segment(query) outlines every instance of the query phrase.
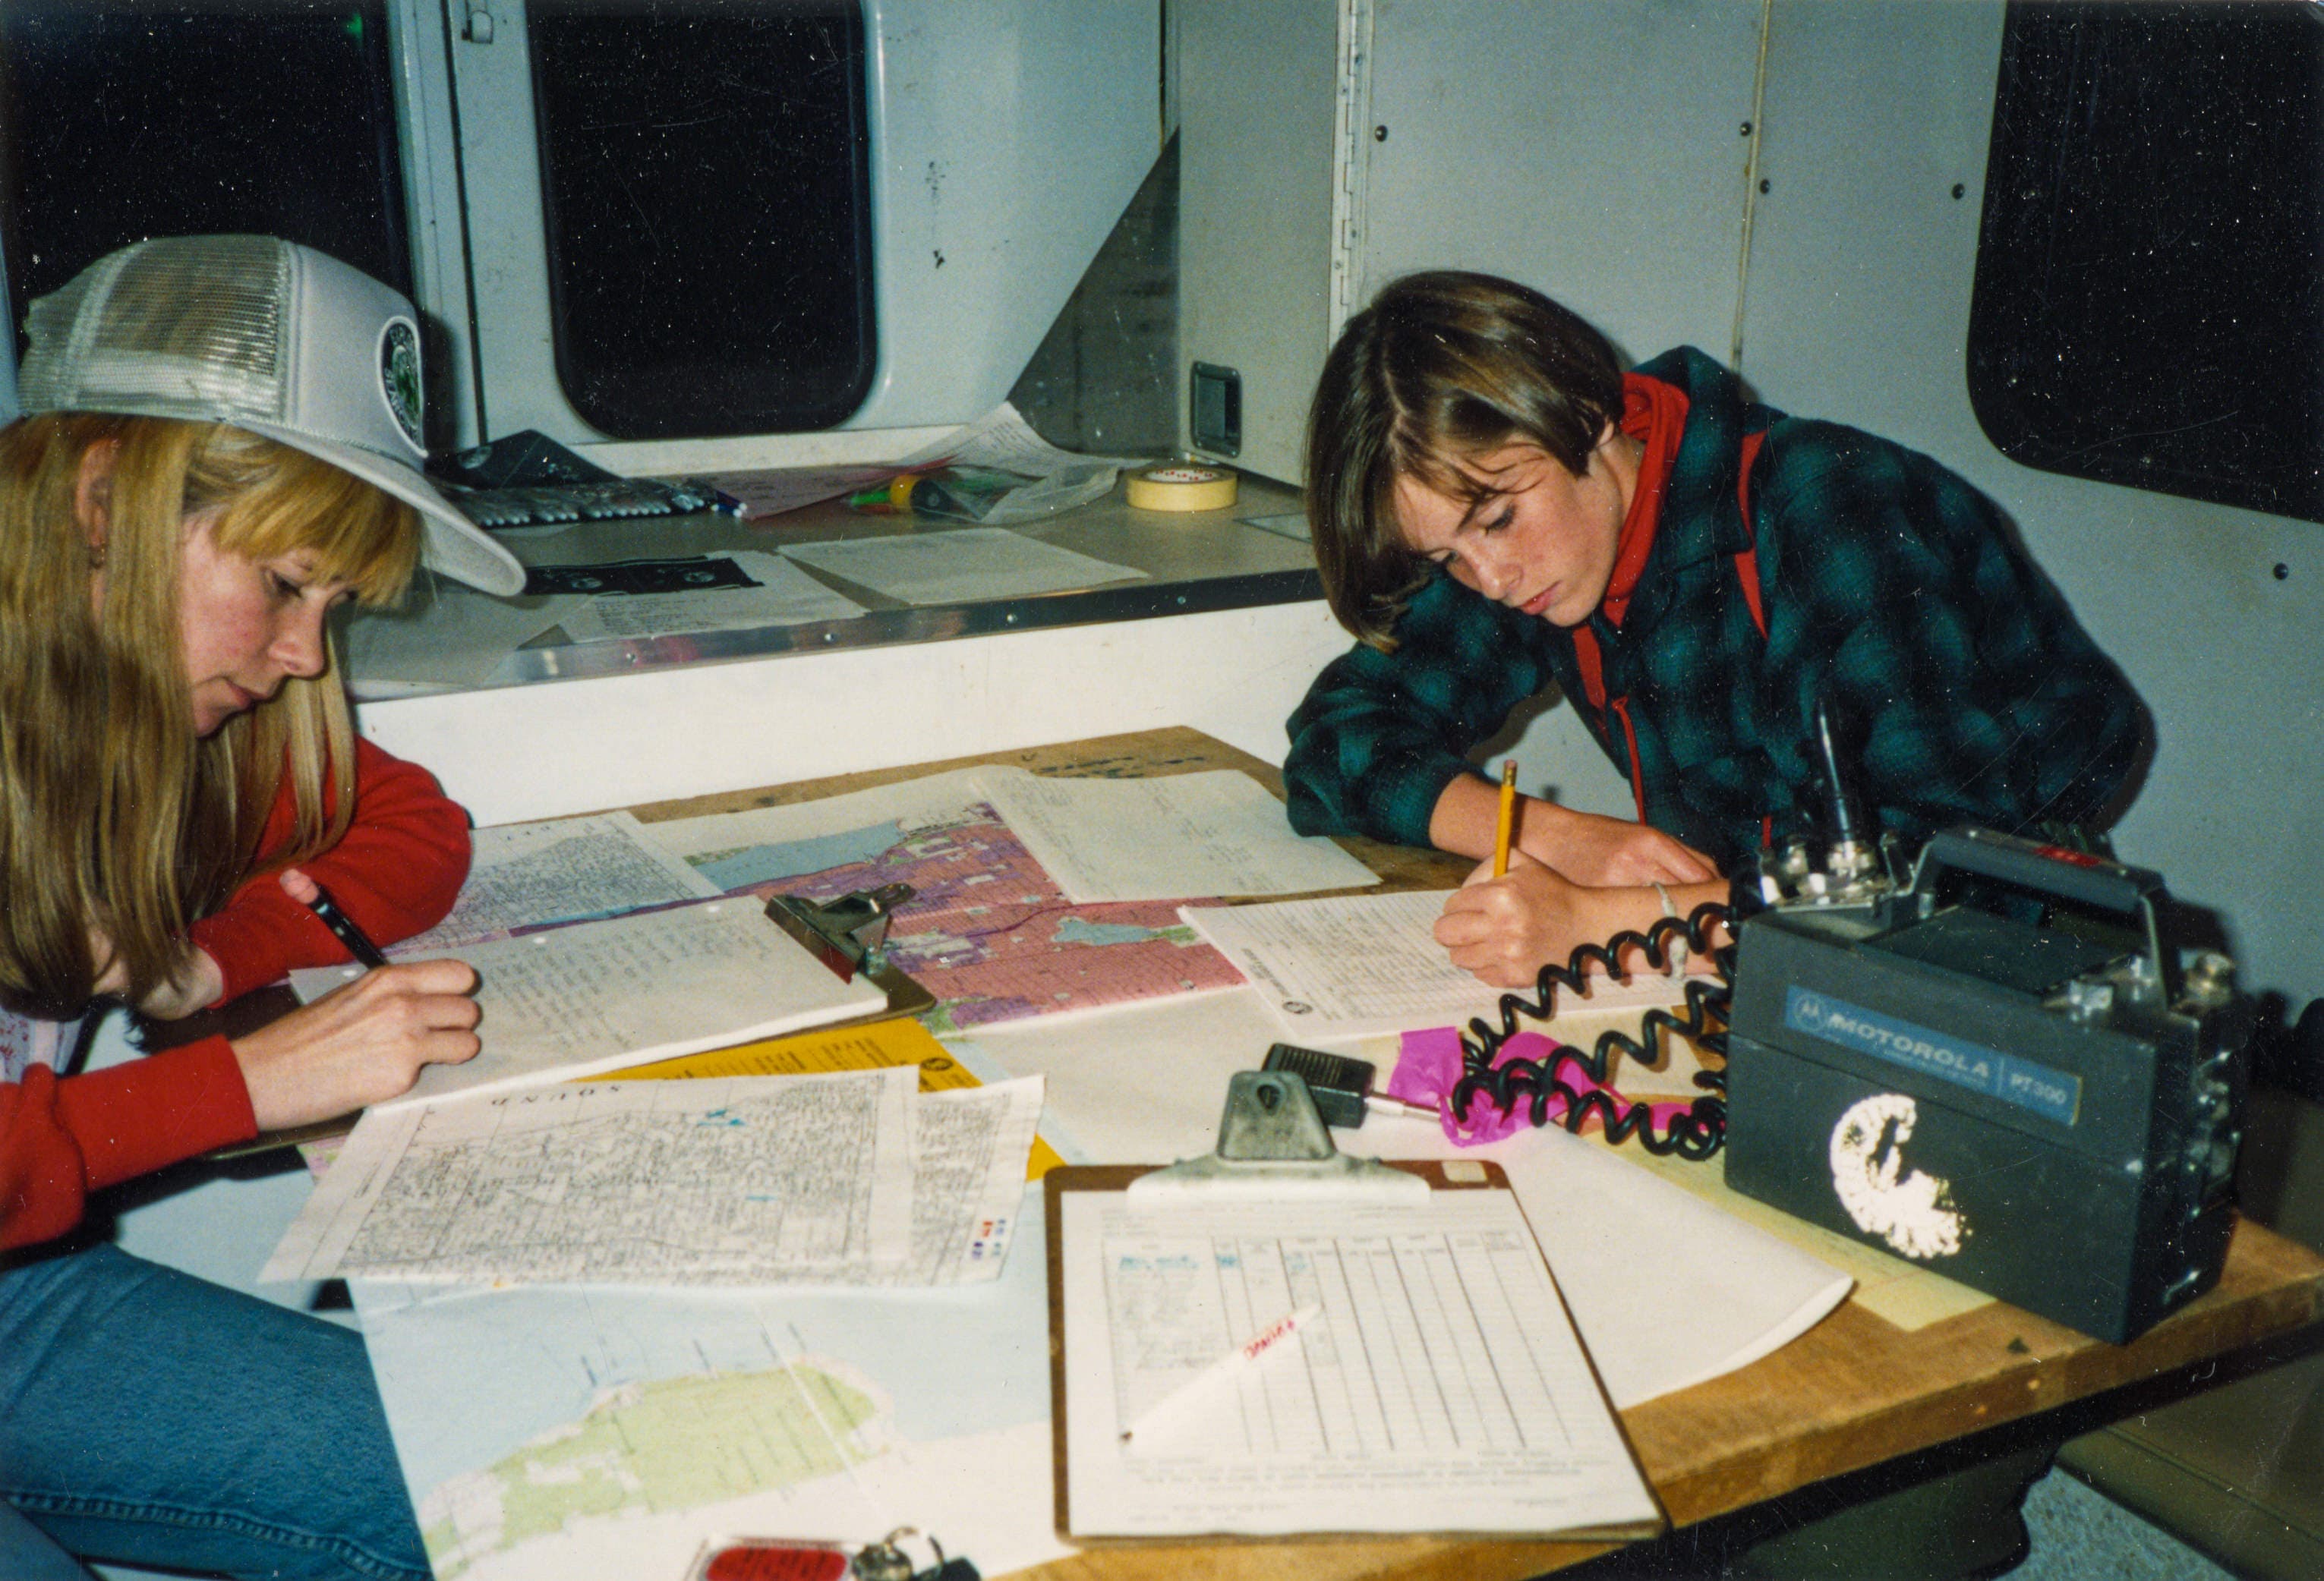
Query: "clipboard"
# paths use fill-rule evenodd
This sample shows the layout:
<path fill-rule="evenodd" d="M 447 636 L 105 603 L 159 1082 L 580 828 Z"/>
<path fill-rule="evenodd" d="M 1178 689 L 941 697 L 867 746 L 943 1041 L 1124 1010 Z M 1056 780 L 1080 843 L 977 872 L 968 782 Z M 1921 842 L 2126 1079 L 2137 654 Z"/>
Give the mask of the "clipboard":
<path fill-rule="evenodd" d="M 1252 1071 L 1232 1077 L 1218 1154 L 1164 1169 L 1069 1166 L 1046 1177 L 1055 1496 L 1059 1535 L 1079 1545 L 1207 1538 L 1490 1534 L 1581 1540 L 1626 1540 L 1656 1534 L 1666 1524 L 1501 1170 L 1477 1160 L 1386 1164 L 1337 1155 L 1297 1075 Z M 1251 1117 L 1276 1133 L 1252 1141 Z"/>

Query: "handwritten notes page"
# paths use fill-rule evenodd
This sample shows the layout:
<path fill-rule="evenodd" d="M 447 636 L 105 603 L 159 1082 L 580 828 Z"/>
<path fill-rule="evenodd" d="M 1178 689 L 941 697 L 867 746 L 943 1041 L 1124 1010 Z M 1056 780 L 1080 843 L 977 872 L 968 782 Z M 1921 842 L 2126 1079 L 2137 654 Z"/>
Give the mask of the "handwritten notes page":
<path fill-rule="evenodd" d="M 1039 777 L 1017 768 L 973 769 L 994 806 L 1068 897 L 1078 903 L 1294 894 L 1378 885 L 1379 877 L 1326 837 L 1299 837 L 1289 829 L 1282 804 L 1244 772 L 1222 770 L 1143 779 Z"/>
<path fill-rule="evenodd" d="M 1324 1040 L 1463 1023 L 1473 1016 L 1493 1016 L 1499 994 L 1452 963 L 1430 932 L 1443 908 L 1445 892 L 1422 891 L 1291 901 L 1232 907 L 1184 907 L 1180 915 L 1248 977 L 1281 1025 L 1296 1034 Z M 1559 992 L 1556 1011 L 1673 1005 L 1683 1000 L 1683 979 L 1641 974 L 1626 984 L 1609 978 L 1597 980 L 1587 997 Z"/>
<path fill-rule="evenodd" d="M 744 899 L 708 901 L 439 951 L 469 962 L 478 972 L 484 1050 L 468 1063 L 429 1065 L 410 1094 L 381 1108 L 570 1079 L 881 1011 L 888 1002 L 884 990 L 861 978 L 845 984 L 769 920 L 756 903 Z M 293 972 L 292 988 L 309 1002 L 361 975 L 360 967 L 334 967 Z"/>
<path fill-rule="evenodd" d="M 573 1084 L 483 1098 L 368 1114 L 268 1265 L 267 1279 L 363 1276 L 403 1280 L 889 1286 L 978 1282 L 997 1277 L 1018 1226 L 1028 1147 L 1042 1108 L 1038 1079 L 919 1095 L 913 1066 L 831 1075 Z"/>
<path fill-rule="evenodd" d="M 1063 1200 L 1068 1533 L 1073 1537 L 1323 1532 L 1635 1532 L 1660 1520 L 1515 1200 L 1506 1190 L 1438 1190 L 1418 1204 L 1354 1201 L 1140 1205 L 1129 1194 L 1068 1190 Z M 1122 1431 L 1275 1322 L 1301 1313 L 1297 1334 L 1240 1373 L 1167 1442 L 1121 1441 Z"/>
<path fill-rule="evenodd" d="M 434 928 L 391 950 L 391 958 L 424 957 L 456 946 L 510 936 L 514 933 L 720 895 L 716 887 L 642 834 L 643 825 L 626 811 L 583 817 L 491 826 L 474 832 L 471 869 L 452 912 Z"/>

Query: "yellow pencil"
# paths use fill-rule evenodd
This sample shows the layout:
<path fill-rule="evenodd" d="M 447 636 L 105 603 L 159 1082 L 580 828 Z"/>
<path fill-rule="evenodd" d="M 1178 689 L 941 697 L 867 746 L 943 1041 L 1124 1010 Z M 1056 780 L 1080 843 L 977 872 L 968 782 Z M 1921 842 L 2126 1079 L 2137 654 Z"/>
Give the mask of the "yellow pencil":
<path fill-rule="evenodd" d="M 1494 878 L 1504 877 L 1508 871 L 1517 797 L 1516 786 L 1517 761 L 1514 758 L 1504 759 L 1500 784 L 1494 859 Z"/>

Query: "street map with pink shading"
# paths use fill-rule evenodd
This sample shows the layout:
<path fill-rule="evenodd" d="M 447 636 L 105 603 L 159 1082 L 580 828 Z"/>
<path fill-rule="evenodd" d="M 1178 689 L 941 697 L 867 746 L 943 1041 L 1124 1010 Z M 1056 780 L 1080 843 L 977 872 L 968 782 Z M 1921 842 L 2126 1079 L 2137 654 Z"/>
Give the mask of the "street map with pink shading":
<path fill-rule="evenodd" d="M 1003 1021 L 1240 985 L 1243 979 L 1232 965 L 1178 919 L 1176 900 L 1075 905 L 1070 902 L 988 802 L 974 801 L 943 817 L 882 820 L 835 834 L 686 852 L 687 861 L 728 893 L 803 895 L 822 901 L 899 881 L 912 885 L 916 896 L 896 911 L 889 941 L 890 958 L 936 997 L 939 1006 L 923 1019 L 939 1034 Z"/>

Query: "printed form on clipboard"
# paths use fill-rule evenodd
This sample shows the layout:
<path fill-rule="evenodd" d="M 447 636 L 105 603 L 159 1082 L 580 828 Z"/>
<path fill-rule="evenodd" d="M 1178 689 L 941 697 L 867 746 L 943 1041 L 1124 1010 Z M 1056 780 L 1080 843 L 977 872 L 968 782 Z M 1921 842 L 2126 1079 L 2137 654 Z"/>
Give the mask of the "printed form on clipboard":
<path fill-rule="evenodd" d="M 1344 1533 L 1502 1533 L 1618 1540 L 1655 1533 L 1664 1521 L 1574 1329 L 1531 1230 L 1497 1166 L 1464 1160 L 1385 1167 L 1290 1190 L 1170 1179 L 1165 1171 L 1061 1169 L 1048 1176 L 1052 1317 L 1059 1532 L 1071 1540 Z"/>

